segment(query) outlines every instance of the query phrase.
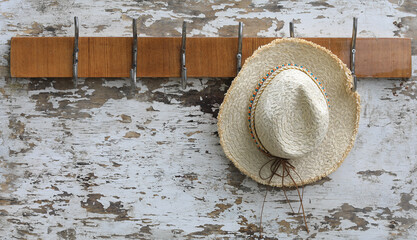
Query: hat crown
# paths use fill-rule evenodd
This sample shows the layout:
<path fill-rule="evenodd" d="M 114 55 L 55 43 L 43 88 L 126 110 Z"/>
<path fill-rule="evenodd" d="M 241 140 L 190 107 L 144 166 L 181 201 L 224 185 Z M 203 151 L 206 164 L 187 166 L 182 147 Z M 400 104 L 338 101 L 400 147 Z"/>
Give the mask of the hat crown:
<path fill-rule="evenodd" d="M 312 151 L 320 144 L 326 135 L 329 123 L 329 113 L 327 101 L 319 87 L 310 76 L 304 72 L 297 69 L 286 69 L 275 76 L 265 88 L 263 92 L 259 97 L 256 110 L 255 127 L 258 138 L 263 147 L 272 155 L 284 158 L 300 158 Z"/>

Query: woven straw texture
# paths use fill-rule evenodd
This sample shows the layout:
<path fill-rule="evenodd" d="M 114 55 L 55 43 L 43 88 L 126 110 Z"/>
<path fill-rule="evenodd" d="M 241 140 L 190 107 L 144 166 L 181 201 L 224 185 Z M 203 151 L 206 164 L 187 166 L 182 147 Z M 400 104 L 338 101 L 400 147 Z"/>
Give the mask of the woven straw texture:
<path fill-rule="evenodd" d="M 314 182 L 328 175 L 337 169 L 346 157 L 353 145 L 359 124 L 360 102 L 360 96 L 351 90 L 353 80 L 350 71 L 343 62 L 328 50 L 320 46 L 305 40 L 291 38 L 287 39 L 278 39 L 260 48 L 248 59 L 230 87 L 220 108 L 218 123 L 220 142 L 226 155 L 240 171 L 259 183 L 278 187 L 294 185 L 288 177 L 284 179 L 284 184 L 281 183 L 281 178 L 275 176 L 270 183 L 259 176 L 259 171 L 264 164 L 270 160 L 268 156 L 258 149 L 248 130 L 248 110 L 249 100 L 257 84 L 268 71 L 283 64 L 296 64 L 309 69 L 323 83 L 330 100 L 329 119 L 327 132 L 323 139 L 314 150 L 300 158 L 289 160 L 301 178 L 294 177 L 297 186 Z M 261 176 L 270 176 L 269 167 L 267 166 L 262 169 Z M 291 122 L 291 117 L 286 118 Z"/>
<path fill-rule="evenodd" d="M 258 94 L 255 102 L 256 110 L 252 113 L 255 118 L 256 133 L 261 143 L 272 155 L 284 158 L 293 159 L 302 157 L 306 154 L 314 150 L 317 146 L 324 138 L 327 132 L 329 118 L 327 101 L 317 85 L 307 74 L 299 70 L 293 69 L 286 69 L 273 77 L 263 92 Z"/>

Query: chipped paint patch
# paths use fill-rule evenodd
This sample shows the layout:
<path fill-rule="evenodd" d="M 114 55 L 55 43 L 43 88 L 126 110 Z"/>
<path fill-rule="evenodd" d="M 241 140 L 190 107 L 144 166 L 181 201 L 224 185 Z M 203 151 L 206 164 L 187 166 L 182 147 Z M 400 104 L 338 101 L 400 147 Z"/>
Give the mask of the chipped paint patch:
<path fill-rule="evenodd" d="M 357 172 L 358 176 L 359 174 L 363 180 L 374 182 L 378 182 L 379 181 L 378 177 L 379 177 L 383 174 L 385 174 L 389 176 L 396 177 L 397 177 L 397 174 L 395 173 L 383 170 L 367 170 L 365 171 L 361 171 Z"/>
<path fill-rule="evenodd" d="M 220 216 L 219 215 L 225 211 L 233 206 L 232 204 L 221 204 L 219 203 L 214 206 L 218 209 L 213 210 L 212 212 L 208 213 L 208 216 L 212 218 L 216 218 Z"/>
<path fill-rule="evenodd" d="M 309 2 L 307 3 L 314 7 L 317 7 L 325 9 L 328 8 L 334 8 L 334 6 L 328 3 L 327 2 L 326 0 L 323 0 L 319 1 L 315 1 Z"/>
<path fill-rule="evenodd" d="M 397 97 L 400 95 L 401 95 L 405 96 L 407 100 L 417 100 L 417 82 L 415 78 L 413 78 L 412 81 L 402 81 L 398 84 L 394 84 L 394 86 L 390 88 L 386 88 L 391 90 L 393 96 Z"/>
<path fill-rule="evenodd" d="M 373 209 L 369 207 L 361 209 L 362 208 L 356 208 L 349 204 L 345 203 L 338 209 L 329 210 L 330 216 L 326 216 L 325 218 L 329 225 L 331 229 L 339 230 L 358 230 L 365 231 L 369 229 L 368 222 L 363 217 L 359 217 L 358 215 L 365 214 L 371 212 Z M 353 223 L 354 226 L 347 227 L 343 227 L 342 220 L 347 220 Z"/>
<path fill-rule="evenodd" d="M 104 196 L 101 194 L 88 194 L 88 196 L 87 200 L 83 201 L 81 201 L 81 207 L 87 209 L 85 210 L 92 213 L 105 214 L 109 214 L 118 215 L 115 219 L 116 221 L 125 220 L 129 218 L 127 215 L 127 210 L 123 209 L 123 205 L 121 201 L 113 202 L 109 202 L 109 206 L 105 209 L 104 206 L 99 200 Z"/>
<path fill-rule="evenodd" d="M 188 234 L 187 237 L 192 237 L 192 238 L 200 236 L 204 236 L 219 235 L 223 235 L 227 233 L 228 232 L 223 231 L 222 228 L 225 225 L 211 224 L 206 224 L 198 226 L 198 228 L 202 228 L 202 230 Z"/>
<path fill-rule="evenodd" d="M 397 205 L 400 207 L 405 211 L 413 210 L 417 210 L 417 207 L 409 202 L 412 201 L 414 195 L 410 193 L 401 193 L 401 202 Z"/>
<path fill-rule="evenodd" d="M 67 240 L 74 240 L 78 239 L 76 237 L 76 230 L 71 228 L 69 229 L 68 229 L 58 232 L 57 235 L 61 238 Z"/>

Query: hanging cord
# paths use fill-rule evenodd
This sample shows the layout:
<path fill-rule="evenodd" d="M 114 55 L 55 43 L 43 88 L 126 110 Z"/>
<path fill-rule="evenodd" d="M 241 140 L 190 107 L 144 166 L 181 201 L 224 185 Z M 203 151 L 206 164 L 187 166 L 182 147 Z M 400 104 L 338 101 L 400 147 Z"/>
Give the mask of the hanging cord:
<path fill-rule="evenodd" d="M 284 184 L 284 178 L 289 177 L 294 185 L 297 191 L 300 201 L 300 205 L 298 210 L 298 214 L 302 208 L 302 210 L 305 226 L 308 234 L 309 232 L 308 225 L 307 225 L 305 213 L 303 203 L 304 187 L 302 187 L 301 195 L 299 189 L 291 173 L 292 170 L 302 182 L 301 176 L 296 172 L 295 168 L 292 164 L 288 162 L 288 159 L 281 158 L 277 157 L 273 157 L 275 158 L 267 162 L 260 168 L 259 173 L 260 178 L 264 180 L 268 180 L 268 184 L 270 184 L 274 176 L 277 176 L 281 178 L 282 187 L 286 200 L 290 207 L 293 213 L 295 213 L 291 204 L 288 198 Z M 261 213 L 260 218 L 260 238 L 262 238 L 262 221 L 263 213 L 267 195 L 271 188 L 268 185 L 268 189 L 265 193 L 262 205 Z M 261 172 L 263 168 L 271 162 L 270 168 L 271 174 L 267 177 L 262 177 Z M 282 173 L 277 173 L 281 165 L 282 167 Z"/>

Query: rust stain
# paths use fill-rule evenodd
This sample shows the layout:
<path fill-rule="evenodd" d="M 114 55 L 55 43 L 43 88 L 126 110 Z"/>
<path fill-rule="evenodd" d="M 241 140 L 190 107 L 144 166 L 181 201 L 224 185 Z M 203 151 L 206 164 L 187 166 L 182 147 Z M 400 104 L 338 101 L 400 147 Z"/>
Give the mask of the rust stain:
<path fill-rule="evenodd" d="M 403 36 L 411 38 L 412 44 L 412 55 L 417 55 L 417 21 L 416 17 L 417 13 L 417 2 L 412 0 L 406 1 L 401 1 L 401 4 L 398 4 L 399 2 L 395 0 L 388 0 L 392 3 L 398 5 L 397 9 L 403 12 L 413 14 L 414 16 L 409 16 L 401 18 L 399 22 L 393 24 L 396 25 L 398 29 L 394 31 L 394 35 L 397 36 Z"/>
<path fill-rule="evenodd" d="M 397 96 L 402 95 L 407 97 L 411 100 L 417 100 L 417 78 L 413 77 L 411 81 L 402 80 L 399 84 L 393 84 L 395 85 L 391 88 L 386 88 L 392 91 L 393 96 Z"/>
<path fill-rule="evenodd" d="M 402 28 L 403 26 L 404 25 L 400 22 L 399 24 L 397 21 L 394 21 L 393 24 L 394 25 L 399 28 Z"/>
<path fill-rule="evenodd" d="M 417 22 L 415 17 L 403 17 L 399 23 L 397 23 L 397 27 L 400 26 L 398 30 L 394 31 L 394 35 L 397 36 L 401 36 L 400 33 L 402 33 L 404 30 L 403 31 L 404 26 L 407 26 L 407 30 L 405 30 L 404 34 L 405 37 L 407 37 L 411 38 L 412 44 L 411 49 L 412 47 L 412 55 L 417 55 L 417 43 L 415 39 L 416 39 L 417 35 L 417 29 L 416 31 L 417 26 Z"/>

